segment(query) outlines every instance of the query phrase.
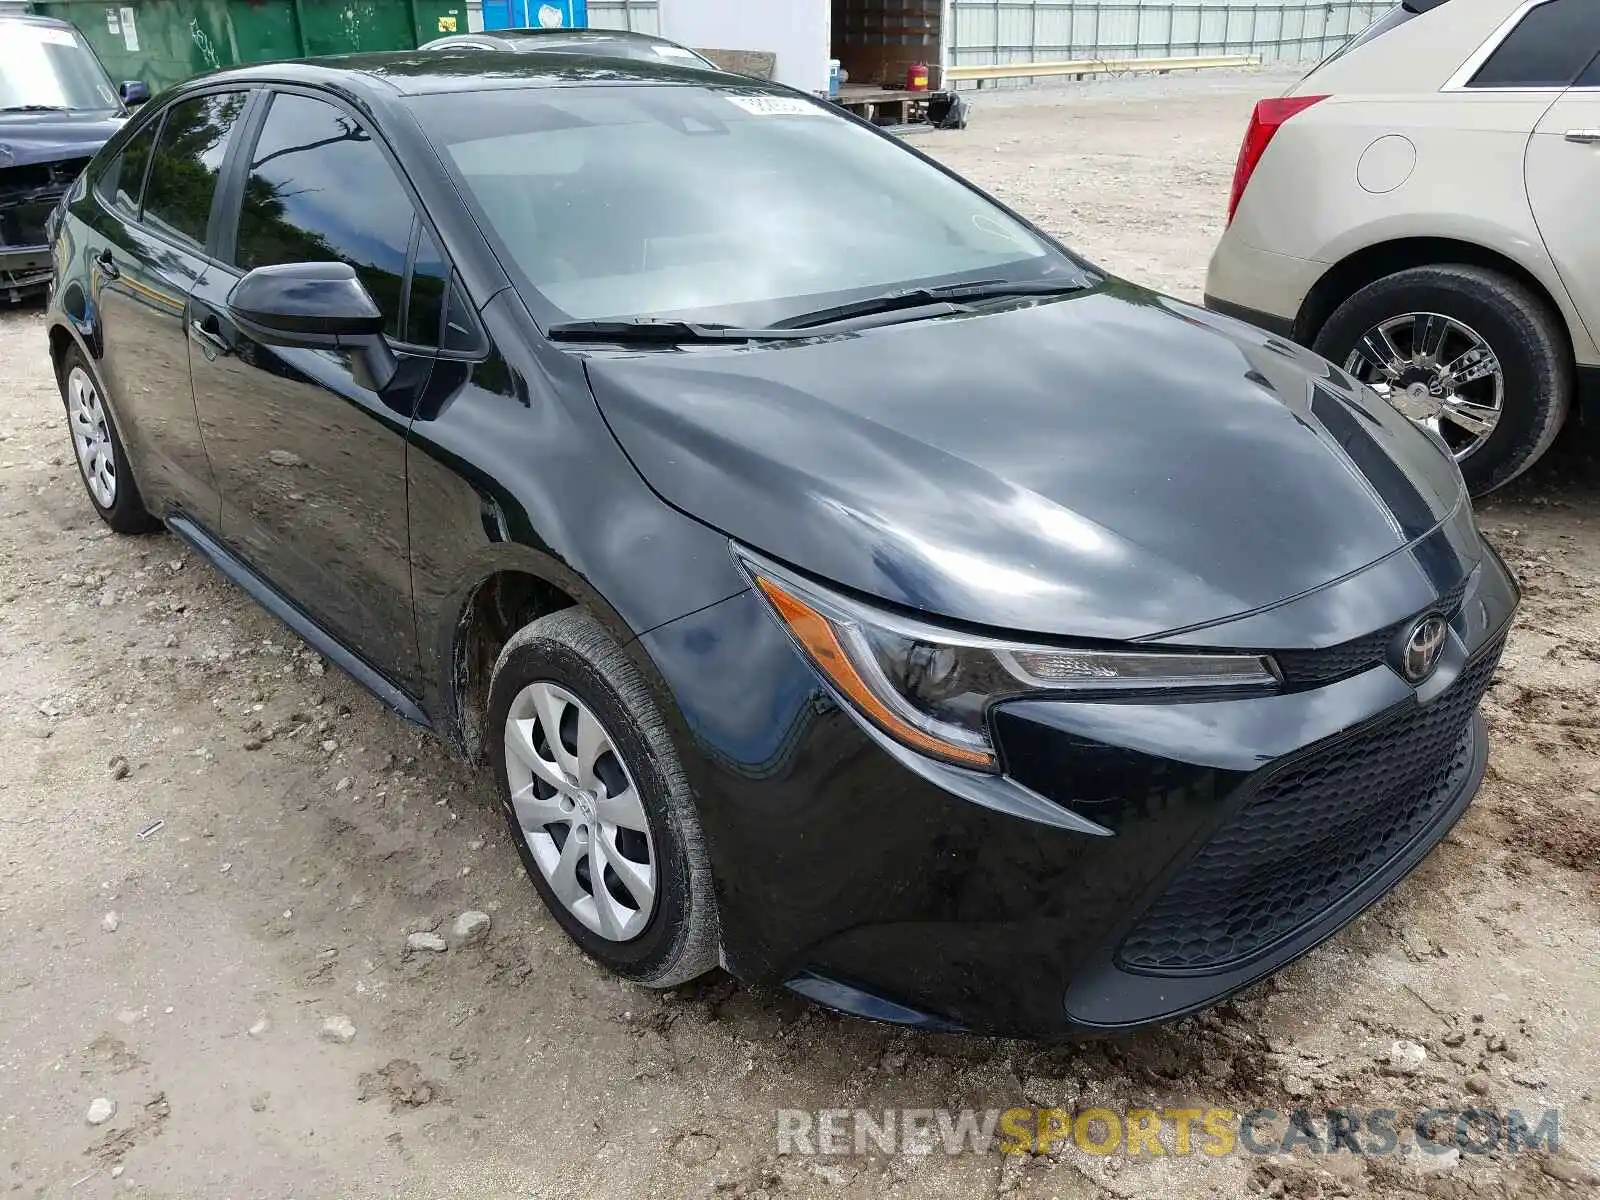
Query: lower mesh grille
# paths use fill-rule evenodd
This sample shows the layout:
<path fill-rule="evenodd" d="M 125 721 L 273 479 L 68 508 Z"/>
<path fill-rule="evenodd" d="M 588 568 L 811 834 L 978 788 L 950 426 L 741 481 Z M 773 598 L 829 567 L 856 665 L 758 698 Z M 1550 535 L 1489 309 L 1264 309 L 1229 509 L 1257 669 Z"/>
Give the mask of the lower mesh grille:
<path fill-rule="evenodd" d="M 1331 745 L 1267 781 L 1256 795 L 1198 852 L 1124 940 L 1117 957 L 1124 966 L 1151 971 L 1219 970 L 1254 957 L 1315 919 L 1388 864 L 1437 819 L 1464 786 L 1473 760 L 1470 720 L 1493 677 L 1503 645 L 1497 642 L 1474 660 L 1452 687 L 1431 703 Z"/>

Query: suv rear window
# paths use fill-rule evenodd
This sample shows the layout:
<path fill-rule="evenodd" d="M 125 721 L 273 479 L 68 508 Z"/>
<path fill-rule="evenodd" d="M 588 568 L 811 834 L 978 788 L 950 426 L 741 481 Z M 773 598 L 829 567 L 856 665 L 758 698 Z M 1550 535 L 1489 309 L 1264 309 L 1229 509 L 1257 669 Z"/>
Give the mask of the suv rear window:
<path fill-rule="evenodd" d="M 1494 50 L 1467 85 L 1473 88 L 1565 88 L 1571 86 L 1600 50 L 1600 5 L 1593 0 L 1551 0 L 1530 10 Z"/>

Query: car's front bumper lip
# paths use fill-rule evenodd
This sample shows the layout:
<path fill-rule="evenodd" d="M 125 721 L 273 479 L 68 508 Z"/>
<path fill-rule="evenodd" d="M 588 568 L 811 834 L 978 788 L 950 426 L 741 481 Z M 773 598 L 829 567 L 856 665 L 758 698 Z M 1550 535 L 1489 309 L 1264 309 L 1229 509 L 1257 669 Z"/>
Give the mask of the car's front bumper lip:
<path fill-rule="evenodd" d="M 985 804 L 897 761 L 834 704 L 755 595 L 745 593 L 648 633 L 641 641 L 685 718 L 685 764 L 697 793 L 718 882 L 727 966 L 739 977 L 768 982 L 796 981 L 814 999 L 879 1019 L 1029 1036 L 1070 1036 L 1164 1020 L 1217 1001 L 1310 949 L 1387 891 L 1440 839 L 1470 801 L 1482 772 L 1483 734 L 1476 732 L 1471 770 L 1421 835 L 1310 920 L 1248 961 L 1179 978 L 1123 970 L 1115 956 L 1127 930 L 1175 871 L 1235 811 L 1245 785 L 1297 755 L 1431 699 L 1382 666 L 1314 690 L 1248 700 L 1165 704 L 1020 704 L 1044 744 L 1055 746 L 1074 789 L 1050 786 L 1050 772 L 1016 775 L 1035 799 L 1058 806 L 1066 820 L 1046 822 L 997 793 Z M 1480 560 L 1454 626 L 1453 659 L 1439 667 L 1438 688 L 1446 688 L 1467 660 L 1502 636 L 1518 596 L 1499 559 L 1473 538 Z M 1001 730 L 1008 765 L 1018 741 Z"/>
<path fill-rule="evenodd" d="M 16 247 L 0 245 L 0 286 L 16 288 L 47 285 L 51 275 L 52 264 L 51 249 L 47 243 L 35 246 Z"/>

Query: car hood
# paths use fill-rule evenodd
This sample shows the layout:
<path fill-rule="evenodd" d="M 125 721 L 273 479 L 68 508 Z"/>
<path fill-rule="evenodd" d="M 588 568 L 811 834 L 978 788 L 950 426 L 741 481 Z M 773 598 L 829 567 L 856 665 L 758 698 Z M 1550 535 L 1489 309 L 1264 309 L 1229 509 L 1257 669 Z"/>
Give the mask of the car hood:
<path fill-rule="evenodd" d="M 1339 580 L 1419 540 L 1465 502 L 1459 472 L 1433 440 L 1322 359 L 1251 327 L 1116 281 L 1068 298 L 995 312 L 889 326 L 805 343 L 594 357 L 587 368 L 599 408 L 643 477 L 667 501 L 751 547 L 836 584 L 937 616 L 1014 630 L 1096 638 L 1149 638 L 1269 607 Z"/>
<path fill-rule="evenodd" d="M 87 114 L 38 113 L 0 113 L 0 168 L 92 156 L 122 127 L 126 117 L 104 113 Z"/>

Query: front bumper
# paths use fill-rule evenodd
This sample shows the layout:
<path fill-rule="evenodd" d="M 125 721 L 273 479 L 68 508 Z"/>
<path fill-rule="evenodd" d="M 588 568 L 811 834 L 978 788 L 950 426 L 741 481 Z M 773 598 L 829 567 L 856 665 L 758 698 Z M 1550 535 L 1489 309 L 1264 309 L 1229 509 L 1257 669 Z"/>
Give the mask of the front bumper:
<path fill-rule="evenodd" d="M 13 299 L 21 292 L 48 285 L 52 268 L 52 255 L 46 230 L 52 213 L 87 161 L 74 159 L 57 163 L 34 164 L 0 170 L 0 298 L 10 291 Z"/>
<path fill-rule="evenodd" d="M 0 244 L 0 296 L 9 291 L 19 292 L 47 286 L 51 278 L 52 262 L 51 250 L 48 244 L 16 247 Z"/>
<path fill-rule="evenodd" d="M 822 1002 L 882 1020 L 1028 1036 L 1070 1036 L 1167 1020 L 1213 1003 L 1289 962 L 1334 933 L 1403 878 L 1465 810 L 1481 779 L 1486 749 L 1477 703 L 1491 680 L 1518 594 L 1498 557 L 1456 529 L 1453 555 L 1435 538 L 1428 553 L 1400 556 L 1376 582 L 1424 571 L 1451 610 L 1449 643 L 1435 673 L 1415 690 L 1386 664 L 1271 697 L 1167 704 L 1031 701 L 998 709 L 994 726 L 1009 778 L 972 777 L 960 789 L 896 760 L 830 700 L 756 597 L 747 592 L 647 634 L 641 642 L 685 718 L 683 751 L 716 871 L 727 967 L 745 979 L 786 983 Z M 1410 594 L 1391 618 L 1434 607 Z M 1363 595 L 1397 591 L 1364 581 Z"/>

